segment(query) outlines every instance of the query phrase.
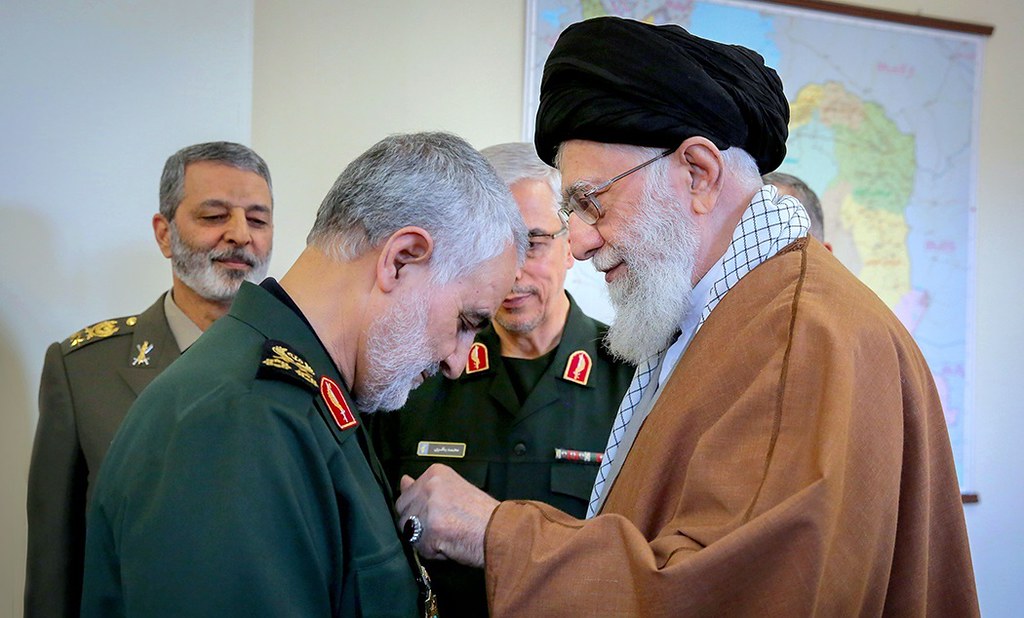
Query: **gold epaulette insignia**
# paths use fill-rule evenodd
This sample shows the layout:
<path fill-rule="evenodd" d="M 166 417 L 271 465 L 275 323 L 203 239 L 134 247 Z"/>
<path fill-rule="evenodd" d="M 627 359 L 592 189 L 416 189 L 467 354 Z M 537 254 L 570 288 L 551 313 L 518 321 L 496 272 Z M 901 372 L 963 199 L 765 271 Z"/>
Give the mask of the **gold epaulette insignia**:
<path fill-rule="evenodd" d="M 101 321 L 76 332 L 64 340 L 62 347 L 66 353 L 83 347 L 96 341 L 108 338 L 114 335 L 130 333 L 137 320 L 134 316 L 126 319 L 121 318 Z"/>
<path fill-rule="evenodd" d="M 319 389 L 315 370 L 299 355 L 291 351 L 285 343 L 274 340 L 267 340 L 264 346 L 257 377 L 262 378 L 286 378 L 299 384 L 317 390 Z"/>

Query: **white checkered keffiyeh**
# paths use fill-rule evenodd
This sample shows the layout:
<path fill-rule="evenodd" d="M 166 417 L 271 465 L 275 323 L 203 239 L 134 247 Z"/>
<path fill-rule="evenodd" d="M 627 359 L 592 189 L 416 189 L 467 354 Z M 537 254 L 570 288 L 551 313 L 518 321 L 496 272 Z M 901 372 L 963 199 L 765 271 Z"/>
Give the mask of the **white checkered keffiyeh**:
<path fill-rule="evenodd" d="M 810 223 L 808 216 L 798 201 L 793 197 L 780 195 L 773 185 L 765 185 L 755 195 L 736 228 L 732 240 L 721 261 L 723 274 L 712 284 L 697 326 L 698 330 L 727 292 L 743 277 L 754 268 L 797 239 L 807 235 Z M 616 457 L 622 439 L 647 386 L 651 381 L 653 370 L 658 364 L 659 353 L 644 361 L 638 368 L 617 413 L 601 465 L 598 471 L 586 518 L 594 517 L 601 505 L 604 486 L 613 480 L 609 475 L 612 463 Z M 625 445 L 627 454 L 630 445 Z"/>

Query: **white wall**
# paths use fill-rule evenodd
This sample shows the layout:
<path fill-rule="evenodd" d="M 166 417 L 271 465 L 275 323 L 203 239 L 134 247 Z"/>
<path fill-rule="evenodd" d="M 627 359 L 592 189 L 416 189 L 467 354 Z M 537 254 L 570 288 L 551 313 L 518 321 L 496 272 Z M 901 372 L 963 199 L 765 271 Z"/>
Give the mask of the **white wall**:
<path fill-rule="evenodd" d="M 256 15 L 253 132 L 255 146 L 274 159 L 279 203 L 276 267 L 283 268 L 298 251 L 318 203 L 346 162 L 389 132 L 446 128 L 462 135 L 478 147 L 520 139 L 525 3 L 506 0 L 420 0 L 304 1 L 301 10 L 280 0 L 256 0 Z M 982 503 L 966 507 L 983 610 L 989 616 L 1013 616 L 1024 612 L 1018 593 L 1024 564 L 1024 488 L 1022 484 L 1024 429 L 1024 385 L 1018 351 L 1024 348 L 1024 322 L 1017 315 L 1024 299 L 1019 282 L 1024 248 L 1024 210 L 1014 192 L 1024 161 L 1017 148 L 1024 142 L 1024 125 L 1015 119 L 1024 88 L 1016 63 L 1024 56 L 1024 4 L 1018 0 L 873 0 L 859 4 L 936 17 L 996 25 L 996 32 L 987 45 L 983 83 L 977 228 L 977 343 L 974 478 Z"/>
<path fill-rule="evenodd" d="M 91 322 L 145 308 L 169 282 L 168 266 L 154 246 L 147 222 L 156 208 L 157 177 L 165 157 L 182 145 L 216 138 L 250 142 L 269 162 L 274 176 L 277 226 L 272 274 L 281 275 L 300 250 L 317 206 L 338 173 L 350 159 L 389 132 L 435 129 L 456 131 L 479 147 L 520 138 L 525 8 L 522 0 L 302 0 L 226 0 L 216 3 L 101 0 L 86 2 L 4 0 L 0 5 L 0 315 L 0 378 L 4 392 L 0 437 L 0 616 L 20 616 L 25 540 L 24 504 L 29 452 L 36 419 L 35 401 L 44 346 Z M 1019 281 L 1024 252 L 1024 211 L 1013 194 L 1022 166 L 1023 125 L 1014 119 L 1024 88 L 1015 61 L 1024 56 L 1024 4 L 1017 0 L 872 0 L 861 4 L 997 26 L 986 52 L 981 125 L 977 233 L 977 367 L 974 482 L 982 503 L 966 507 L 983 610 L 987 616 L 1018 616 L 1024 607 L 1017 594 L 1024 565 L 1024 492 L 1020 478 L 1024 463 L 1024 385 L 1019 350 L 1024 349 L 1024 323 L 1017 314 L 1024 298 Z"/>
<path fill-rule="evenodd" d="M 36 396 L 45 346 L 92 322 L 145 309 L 170 282 L 170 268 L 154 242 L 149 220 L 157 208 L 158 179 L 166 156 L 188 143 L 218 139 L 249 142 L 251 125 L 253 8 L 250 0 L 199 1 L 109 0 L 70 2 L 63 0 L 3 0 L 0 4 L 0 334 L 0 392 L 4 392 L 0 432 L 0 616 L 21 616 L 25 552 L 25 499 L 28 463 L 37 415 Z"/>

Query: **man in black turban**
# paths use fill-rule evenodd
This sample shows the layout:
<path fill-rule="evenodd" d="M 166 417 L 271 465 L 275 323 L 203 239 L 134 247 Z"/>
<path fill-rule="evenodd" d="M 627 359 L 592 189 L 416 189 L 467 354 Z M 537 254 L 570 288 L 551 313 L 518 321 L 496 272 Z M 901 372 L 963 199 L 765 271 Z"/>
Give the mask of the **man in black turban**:
<path fill-rule="evenodd" d="M 549 56 L 544 69 L 535 140 L 540 157 L 553 166 L 558 144 L 571 138 L 672 149 L 688 138 L 699 134 L 711 140 L 720 151 L 738 145 L 753 156 L 763 174 L 775 170 L 785 157 L 789 106 L 777 73 L 765 65 L 762 57 L 752 50 L 696 37 L 677 25 L 656 26 L 618 18 L 600 18 L 574 24 L 564 31 Z"/>
<path fill-rule="evenodd" d="M 785 155 L 787 108 L 778 76 L 750 50 L 700 39 L 675 26 L 656 26 L 615 18 L 600 18 L 573 25 L 562 34 L 546 64 L 535 138 L 540 157 L 559 166 L 573 254 L 604 272 L 616 315 L 604 342 L 614 354 L 639 366 L 615 419 L 594 485 L 586 520 L 576 519 L 547 505 L 526 501 L 497 502 L 437 463 L 417 479 L 403 478 L 399 513 L 423 524 L 416 548 L 429 558 L 445 557 L 485 568 L 490 614 L 658 616 L 723 615 L 978 615 L 977 599 L 959 491 L 942 409 L 929 369 L 915 343 L 890 310 L 808 233 L 809 218 L 798 201 L 761 182 L 760 174 L 775 169 Z"/>

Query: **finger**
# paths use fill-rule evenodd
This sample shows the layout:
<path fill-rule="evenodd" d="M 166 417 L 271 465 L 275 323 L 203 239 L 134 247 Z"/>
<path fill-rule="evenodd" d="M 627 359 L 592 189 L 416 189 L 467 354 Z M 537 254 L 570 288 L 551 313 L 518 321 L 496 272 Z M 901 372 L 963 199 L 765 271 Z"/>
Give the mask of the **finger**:
<path fill-rule="evenodd" d="M 405 517 L 409 512 L 415 491 L 410 491 L 416 482 L 408 475 L 403 475 L 400 480 L 400 485 L 401 493 L 395 504 L 396 509 L 401 516 Z"/>
<path fill-rule="evenodd" d="M 400 480 L 400 488 L 403 493 L 415 482 L 411 476 L 407 475 L 403 475 Z"/>

